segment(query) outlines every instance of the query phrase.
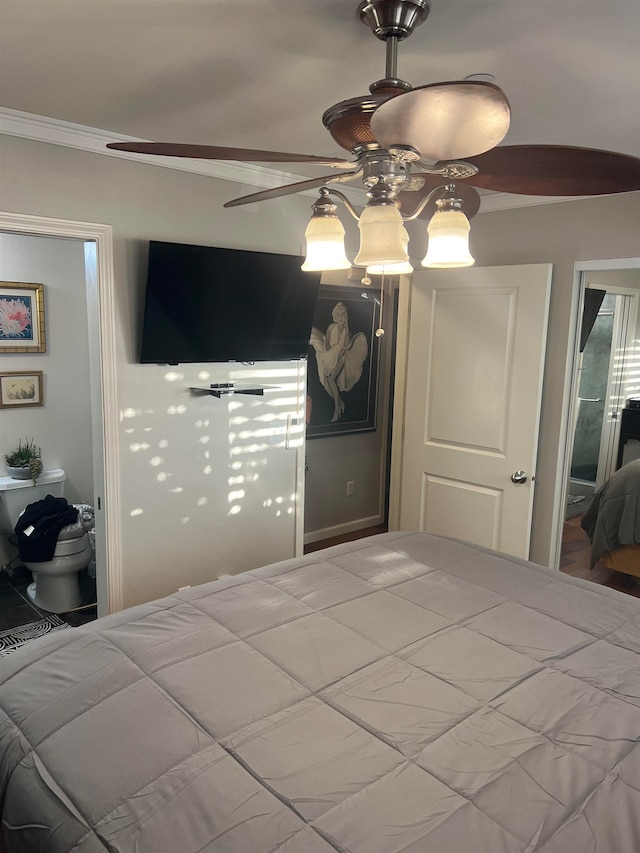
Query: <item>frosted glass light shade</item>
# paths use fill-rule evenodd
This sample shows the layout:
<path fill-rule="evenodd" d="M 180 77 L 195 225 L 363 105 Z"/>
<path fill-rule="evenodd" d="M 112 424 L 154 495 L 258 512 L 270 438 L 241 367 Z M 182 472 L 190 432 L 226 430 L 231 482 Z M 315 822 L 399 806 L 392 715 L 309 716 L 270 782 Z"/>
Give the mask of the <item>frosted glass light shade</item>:
<path fill-rule="evenodd" d="M 392 275 L 411 274 L 414 270 L 409 260 L 396 264 L 376 264 L 367 266 L 366 271 L 368 275 Z M 408 253 L 409 234 L 403 227 L 403 249 Z"/>
<path fill-rule="evenodd" d="M 405 263 L 410 260 L 406 248 L 408 241 L 408 236 L 400 212 L 395 204 L 368 205 L 363 211 L 359 220 L 360 240 L 360 249 L 353 263 L 359 266 L 378 266 Z"/>
<path fill-rule="evenodd" d="M 315 271 L 341 269 L 347 269 L 351 267 L 351 263 L 346 256 L 344 243 L 345 229 L 337 216 L 333 215 L 328 216 L 312 216 L 305 231 L 307 250 L 306 258 L 301 268 L 304 271 Z"/>
<path fill-rule="evenodd" d="M 367 266 L 366 271 L 368 275 L 393 275 L 408 274 L 414 271 L 411 263 L 408 261 L 400 264 L 378 265 L 373 265 Z"/>
<path fill-rule="evenodd" d="M 469 238 L 470 226 L 467 217 L 459 210 L 438 210 L 431 219 L 427 229 L 429 237 L 427 253 L 422 261 L 422 266 L 432 268 L 448 268 L 465 267 L 473 265 L 475 261 L 469 250 Z"/>

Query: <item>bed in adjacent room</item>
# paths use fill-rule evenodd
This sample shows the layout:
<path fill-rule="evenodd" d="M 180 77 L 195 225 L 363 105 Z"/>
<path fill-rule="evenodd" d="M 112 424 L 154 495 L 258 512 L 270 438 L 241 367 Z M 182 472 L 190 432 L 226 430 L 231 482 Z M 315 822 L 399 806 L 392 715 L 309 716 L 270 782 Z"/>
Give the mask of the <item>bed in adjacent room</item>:
<path fill-rule="evenodd" d="M 421 533 L 394 532 L 356 541 L 210 583 L 34 641 L 0 663 L 0 810 L 7 853 L 134 853 L 555 853 L 636 853 L 640 848 L 640 600 L 457 541 Z"/>

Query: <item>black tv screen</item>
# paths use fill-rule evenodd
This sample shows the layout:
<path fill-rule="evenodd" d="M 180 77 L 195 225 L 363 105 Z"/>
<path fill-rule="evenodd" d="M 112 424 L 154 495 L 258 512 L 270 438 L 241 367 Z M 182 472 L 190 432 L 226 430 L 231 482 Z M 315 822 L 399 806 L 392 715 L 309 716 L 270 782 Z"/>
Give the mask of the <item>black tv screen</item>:
<path fill-rule="evenodd" d="M 151 241 L 149 247 L 148 274 L 140 359 L 141 363 L 173 364 L 192 362 L 249 362 L 300 359 L 306 356 L 321 274 L 301 272 L 302 257 L 222 248 Z"/>

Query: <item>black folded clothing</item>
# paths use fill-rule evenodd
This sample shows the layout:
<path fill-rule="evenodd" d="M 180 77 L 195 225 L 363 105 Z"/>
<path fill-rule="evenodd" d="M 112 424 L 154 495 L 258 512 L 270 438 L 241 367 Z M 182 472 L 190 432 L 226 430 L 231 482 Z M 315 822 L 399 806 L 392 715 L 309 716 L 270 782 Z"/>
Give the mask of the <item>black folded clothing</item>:
<path fill-rule="evenodd" d="M 65 498 L 57 498 L 48 494 L 44 499 L 28 505 L 18 520 L 14 530 L 18 537 L 19 558 L 25 562 L 45 562 L 51 560 L 54 554 L 59 532 L 67 525 L 77 521 L 78 511 L 75 507 L 69 504 Z"/>

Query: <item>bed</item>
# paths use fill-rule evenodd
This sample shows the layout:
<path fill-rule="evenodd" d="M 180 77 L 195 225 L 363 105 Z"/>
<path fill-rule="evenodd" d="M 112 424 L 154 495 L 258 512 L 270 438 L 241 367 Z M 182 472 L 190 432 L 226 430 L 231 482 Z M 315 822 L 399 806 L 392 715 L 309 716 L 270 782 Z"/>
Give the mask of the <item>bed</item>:
<path fill-rule="evenodd" d="M 532 853 L 636 853 L 640 848 L 640 600 L 456 540 L 420 533 L 393 531 L 206 584 L 31 642 L 0 664 L 0 811 L 7 853 L 125 853 Z"/>

